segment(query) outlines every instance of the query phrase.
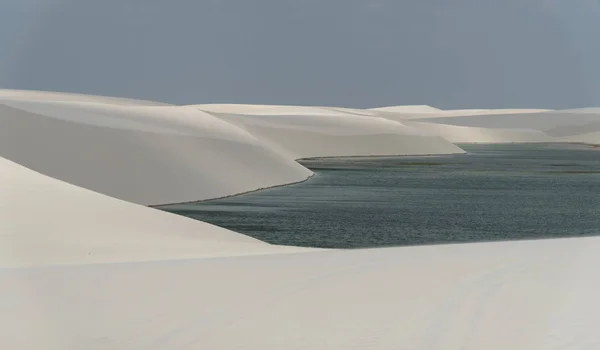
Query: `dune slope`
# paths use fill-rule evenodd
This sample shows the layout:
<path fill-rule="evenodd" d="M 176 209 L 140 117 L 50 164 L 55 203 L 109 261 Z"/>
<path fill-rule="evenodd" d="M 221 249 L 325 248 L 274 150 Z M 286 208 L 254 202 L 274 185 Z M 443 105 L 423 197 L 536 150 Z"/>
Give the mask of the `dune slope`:
<path fill-rule="evenodd" d="M 8 267 L 56 264 L 72 264 L 150 260 L 177 259 L 196 257 L 230 256 L 241 254 L 256 254 L 295 250 L 296 248 L 276 247 L 246 236 L 209 224 L 105 196 L 40 174 L 0 157 L 0 268 Z"/>
<path fill-rule="evenodd" d="M 410 114 L 415 113 L 420 113 L 424 114 L 437 113 L 442 112 L 442 110 L 431 106 L 425 105 L 405 105 L 403 106 L 390 106 L 373 108 L 370 110 L 381 112 L 404 113 Z"/>
<path fill-rule="evenodd" d="M 524 128 L 544 131 L 558 127 L 582 125 L 600 120 L 600 113 L 581 113 L 565 111 L 547 111 L 549 112 L 527 113 L 493 114 L 459 116 L 439 118 L 436 117 L 419 120 L 423 122 L 441 123 L 462 126 L 466 126 L 490 128 L 509 128 L 520 129 Z"/>
<path fill-rule="evenodd" d="M 398 121 L 410 126 L 436 134 L 452 142 L 460 143 L 479 142 L 495 143 L 516 142 L 575 142 L 596 143 L 597 139 L 594 133 L 599 130 L 600 120 L 600 111 L 596 108 L 583 108 L 570 110 L 542 110 L 530 109 L 526 110 L 512 109 L 486 110 L 455 110 L 421 113 L 407 113 L 373 109 L 378 116 L 388 119 Z"/>
<path fill-rule="evenodd" d="M 389 119 L 396 120 L 426 119 L 431 118 L 441 118 L 465 116 L 497 115 L 502 114 L 508 115 L 513 114 L 524 114 L 546 112 L 551 111 L 544 109 L 471 109 L 455 110 L 425 109 L 417 109 L 409 108 L 412 106 L 396 106 L 392 107 L 375 108 L 367 110 L 377 113 L 376 114 Z"/>
<path fill-rule="evenodd" d="M 440 123 L 414 122 L 410 120 L 403 123 L 422 130 L 426 130 L 442 137 L 451 142 L 460 143 L 508 143 L 512 142 L 521 143 L 550 142 L 555 141 L 552 137 L 539 130 L 529 129 L 508 129 L 462 126 L 451 125 Z"/>
<path fill-rule="evenodd" d="M 242 129 L 195 109 L 169 106 L 128 106 L 83 101 L 36 101 L 0 100 L 0 155 L 49 176 L 114 197 L 141 204 L 162 204 L 201 200 L 231 195 L 261 188 L 301 181 L 310 176 L 311 172 L 291 159 L 272 150 L 263 143 Z"/>
<path fill-rule="evenodd" d="M 375 116 L 368 112 L 360 113 L 349 109 L 316 107 L 276 106 L 205 105 L 198 105 L 194 107 L 210 113 L 228 122 L 240 126 L 258 138 L 269 142 L 275 147 L 285 151 L 295 158 L 342 156 L 407 155 L 445 154 L 464 153 L 461 149 L 441 137 L 400 123 Z"/>
<path fill-rule="evenodd" d="M 24 90 L 0 89 L 0 101 L 4 100 L 41 101 L 65 101 L 90 102 L 107 103 L 121 105 L 157 106 L 165 106 L 169 104 L 159 102 L 144 100 L 140 100 L 124 98 L 92 95 L 71 93 L 46 91 Z"/>

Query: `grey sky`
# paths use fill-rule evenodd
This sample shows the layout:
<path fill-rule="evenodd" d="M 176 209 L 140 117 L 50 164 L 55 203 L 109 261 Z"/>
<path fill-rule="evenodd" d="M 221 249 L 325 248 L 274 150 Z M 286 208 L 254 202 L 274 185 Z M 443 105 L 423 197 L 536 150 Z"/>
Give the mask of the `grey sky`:
<path fill-rule="evenodd" d="M 594 0 L 209 0 L 2 0 L 0 6 L 0 87 L 66 91 L 150 99 L 174 103 L 203 103 L 216 102 L 331 105 L 358 107 L 405 104 L 428 104 L 443 108 L 530 107 L 560 108 L 600 105 L 600 2 Z"/>

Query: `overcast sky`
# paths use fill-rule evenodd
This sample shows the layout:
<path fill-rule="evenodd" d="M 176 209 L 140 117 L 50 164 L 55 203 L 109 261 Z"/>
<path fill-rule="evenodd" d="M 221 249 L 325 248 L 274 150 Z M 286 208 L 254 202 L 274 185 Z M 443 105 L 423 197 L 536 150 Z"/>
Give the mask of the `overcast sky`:
<path fill-rule="evenodd" d="M 427 104 L 443 108 L 472 108 L 530 107 L 561 108 L 600 105 L 600 0 L 182 0 L 0 0 L 0 87 L 65 91 L 149 99 L 174 103 L 210 103 L 214 102 L 327 105 L 358 107 L 409 104 Z"/>

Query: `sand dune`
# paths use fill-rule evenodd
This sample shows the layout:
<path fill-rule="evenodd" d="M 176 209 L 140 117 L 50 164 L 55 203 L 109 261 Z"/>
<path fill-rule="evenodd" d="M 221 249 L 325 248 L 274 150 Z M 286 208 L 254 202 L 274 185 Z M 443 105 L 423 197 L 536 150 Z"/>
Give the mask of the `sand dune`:
<path fill-rule="evenodd" d="M 393 107 L 377 108 L 368 110 L 376 113 L 380 116 L 384 117 L 388 119 L 402 121 L 406 120 L 434 118 L 442 118 L 464 116 L 471 116 L 507 114 L 524 114 L 544 112 L 550 111 L 545 109 L 473 109 L 451 110 L 442 110 L 433 108 L 429 109 L 425 108 L 421 109 L 416 108 L 413 110 L 412 106 L 397 106 Z"/>
<path fill-rule="evenodd" d="M 562 110 L 562 112 L 577 113 L 583 113 L 600 114 L 600 107 L 587 107 L 583 108 L 579 108 Z"/>
<path fill-rule="evenodd" d="M 317 116 L 334 114 L 340 116 L 346 115 L 342 112 L 332 112 L 330 107 L 308 106 L 271 105 L 259 105 L 237 104 L 200 104 L 196 105 L 191 105 L 188 107 L 193 107 L 207 112 L 246 115 L 276 115 L 292 115 L 296 114 L 303 115 L 312 115 Z"/>
<path fill-rule="evenodd" d="M 558 138 L 575 138 L 592 133 L 600 132 L 600 116 L 597 122 L 593 122 L 585 124 L 577 125 L 573 125 L 561 126 L 547 130 L 548 134 Z"/>
<path fill-rule="evenodd" d="M 442 112 L 442 110 L 431 106 L 425 105 L 405 105 L 403 106 L 391 106 L 383 107 L 371 108 L 371 110 L 384 112 L 403 113 L 421 113 L 425 114 L 432 113 L 437 113 Z"/>
<path fill-rule="evenodd" d="M 573 135 L 558 137 L 557 140 L 564 142 L 569 142 L 584 143 L 594 145 L 600 145 L 600 131 L 596 131 L 594 132 L 584 133 Z"/>
<path fill-rule="evenodd" d="M 406 124 L 422 130 L 427 130 L 442 137 L 451 142 L 460 143 L 524 143 L 547 142 L 555 141 L 552 137 L 541 131 L 528 129 L 506 129 L 460 126 L 437 123 L 432 123 L 405 121 Z"/>
<path fill-rule="evenodd" d="M 438 136 L 397 122 L 374 116 L 366 111 L 362 114 L 349 109 L 317 107 L 269 106 L 251 106 L 247 108 L 237 105 L 196 105 L 195 107 L 212 114 L 227 122 L 240 126 L 259 139 L 270 142 L 274 148 L 282 150 L 294 158 L 342 156 L 395 155 L 412 155 L 464 153 L 461 149 Z"/>
<path fill-rule="evenodd" d="M 257 254 L 302 250 L 298 248 L 276 247 L 246 236 L 216 226 L 108 197 L 37 173 L 0 157 L 0 268 L 20 266 L 156 260 Z"/>
<path fill-rule="evenodd" d="M 56 350 L 68 348 L 167 349 L 420 349 L 506 350 L 557 349 L 593 349 L 599 340 L 597 326 L 600 321 L 600 305 L 597 301 L 597 291 L 600 287 L 600 275 L 597 271 L 600 238 L 579 239 L 320 252 L 220 259 L 0 270 L 0 337 L 3 348 Z"/>
<path fill-rule="evenodd" d="M 569 110 L 559 111 L 528 109 L 530 110 L 514 109 L 486 110 L 455 110 L 414 114 L 382 112 L 377 111 L 378 115 L 384 118 L 401 122 L 407 125 L 436 134 L 452 142 L 459 143 L 479 142 L 494 143 L 519 142 L 588 142 L 596 140 L 593 132 L 600 129 L 600 111 L 595 108 L 584 108 Z"/>
<path fill-rule="evenodd" d="M 139 100 L 123 98 L 102 96 L 81 94 L 43 91 L 23 90 L 0 89 L 0 101 L 4 100 L 15 101 L 13 100 L 34 101 L 61 101 L 92 102 L 107 103 L 119 105 L 162 106 L 161 105 L 165 106 L 169 104 L 159 102 L 143 100 Z"/>
<path fill-rule="evenodd" d="M 466 126 L 490 128 L 509 128 L 522 129 L 524 128 L 544 131 L 559 127 L 566 126 L 584 125 L 593 122 L 600 121 L 600 113 L 588 113 L 561 111 L 551 111 L 547 112 L 529 113 L 495 114 L 461 116 L 441 118 L 431 118 L 419 120 L 423 122 L 440 123 L 461 126 Z"/>
<path fill-rule="evenodd" d="M 0 155 L 42 173 L 76 185 L 118 198 L 141 204 L 161 204 L 192 201 L 231 195 L 260 188 L 300 181 L 310 176 L 311 172 L 291 159 L 270 149 L 262 142 L 243 130 L 210 115 L 192 108 L 144 106 L 121 106 L 103 103 L 7 100 L 1 100 L 0 105 Z"/>

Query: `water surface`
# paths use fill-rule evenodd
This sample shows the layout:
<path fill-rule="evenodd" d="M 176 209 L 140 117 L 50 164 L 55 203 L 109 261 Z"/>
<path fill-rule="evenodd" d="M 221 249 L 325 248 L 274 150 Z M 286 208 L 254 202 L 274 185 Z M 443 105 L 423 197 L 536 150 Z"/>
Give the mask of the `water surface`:
<path fill-rule="evenodd" d="M 600 152 L 575 145 L 513 145 L 461 145 L 469 154 L 451 156 L 324 159 L 304 160 L 303 164 L 315 172 L 315 176 L 304 183 L 264 190 L 233 197 L 199 203 L 162 207 L 167 210 L 234 230 L 271 243 L 302 246 L 346 248 L 502 240 L 594 235 L 600 233 Z"/>

